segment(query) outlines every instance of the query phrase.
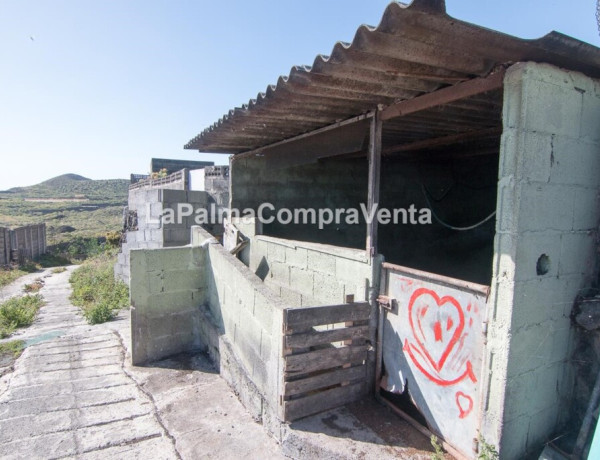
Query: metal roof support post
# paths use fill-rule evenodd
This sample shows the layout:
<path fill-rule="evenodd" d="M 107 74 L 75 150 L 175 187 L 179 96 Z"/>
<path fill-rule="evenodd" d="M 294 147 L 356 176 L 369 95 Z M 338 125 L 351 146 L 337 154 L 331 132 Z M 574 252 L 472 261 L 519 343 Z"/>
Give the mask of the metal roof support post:
<path fill-rule="evenodd" d="M 367 222 L 367 229 L 366 248 L 368 256 L 371 260 L 375 257 L 377 250 L 377 223 L 376 213 L 379 202 L 380 172 L 381 166 L 382 138 L 382 122 L 379 111 L 375 111 L 370 124 L 370 130 L 368 154 L 369 167 L 368 178 L 368 197 L 367 208 L 369 215 L 373 217 L 370 222 Z"/>

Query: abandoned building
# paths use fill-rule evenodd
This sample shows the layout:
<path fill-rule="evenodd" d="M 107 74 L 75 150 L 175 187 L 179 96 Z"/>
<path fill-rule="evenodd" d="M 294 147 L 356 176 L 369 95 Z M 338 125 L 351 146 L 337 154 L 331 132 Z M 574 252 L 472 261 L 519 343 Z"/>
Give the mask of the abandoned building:
<path fill-rule="evenodd" d="M 278 209 L 409 209 L 430 209 L 432 222 L 385 224 L 360 216 L 360 222 L 300 223 L 262 222 L 257 218 L 231 218 L 229 230 L 246 246 L 225 247 L 205 228 L 193 226 L 188 247 L 131 250 L 132 358 L 135 365 L 187 350 L 205 349 L 220 366 L 220 372 L 254 416 L 280 440 L 286 433 L 286 423 L 375 393 L 405 417 L 442 438 L 455 455 L 475 459 L 482 439 L 498 448 L 502 459 L 518 459 L 539 452 L 546 442 L 564 431 L 574 390 L 574 371 L 570 360 L 575 334 L 569 315 L 577 292 L 596 283 L 600 184 L 600 49 L 555 32 L 535 41 L 520 39 L 448 17 L 443 0 L 415 0 L 410 6 L 390 3 L 377 27 L 360 26 L 351 44 L 337 42 L 330 56 L 318 56 L 311 67 L 297 67 L 247 104 L 234 109 L 185 145 L 187 149 L 230 154 L 230 208 L 258 210 L 264 202 Z"/>
<path fill-rule="evenodd" d="M 229 166 L 214 166 L 214 162 L 204 162 L 181 160 L 157 159 L 152 158 L 150 172 L 158 172 L 164 168 L 168 172 L 165 177 L 153 178 L 149 175 L 132 174 L 128 197 L 128 204 L 123 213 L 123 224 L 124 236 L 114 269 L 116 277 L 129 284 L 130 249 L 152 249 L 186 245 L 190 243 L 190 231 L 194 221 L 192 215 L 179 221 L 169 222 L 161 220 L 164 209 L 176 209 L 181 205 L 209 207 L 213 204 L 218 210 L 227 207 L 229 199 Z M 213 233 L 222 234 L 222 225 L 206 226 Z"/>

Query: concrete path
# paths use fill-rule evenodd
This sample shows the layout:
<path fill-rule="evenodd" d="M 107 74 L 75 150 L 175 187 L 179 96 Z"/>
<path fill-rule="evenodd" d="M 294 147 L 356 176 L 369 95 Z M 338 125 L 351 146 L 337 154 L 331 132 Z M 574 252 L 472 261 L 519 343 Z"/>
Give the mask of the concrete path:
<path fill-rule="evenodd" d="M 67 271 L 44 278 L 46 285 L 40 292 L 47 301 L 34 324 L 11 337 L 25 340 L 29 345 L 14 365 L 14 371 L 4 375 L 0 382 L 0 458 L 130 458 L 153 459 L 202 458 L 239 458 L 248 455 L 265 458 L 282 458 L 277 443 L 266 435 L 261 426 L 253 422 L 227 386 L 202 356 L 193 358 L 193 366 L 206 372 L 177 369 L 189 367 L 190 363 L 163 361 L 159 367 L 132 369 L 127 363 L 127 344 L 129 333 L 129 319 L 127 310 L 115 321 L 101 325 L 88 326 L 68 300 L 70 293 L 68 278 L 74 266 Z M 20 285 L 31 281 L 29 275 L 4 290 L 4 295 L 20 293 Z M 49 275 L 49 271 L 32 278 Z M 202 407 L 196 395 L 201 395 Z"/>
<path fill-rule="evenodd" d="M 401 459 L 430 460 L 432 450 L 427 439 L 407 424 L 373 401 L 368 400 L 306 418 L 282 429 L 284 439 L 281 445 L 267 435 L 262 426 L 255 423 L 204 355 L 182 355 L 155 363 L 147 367 L 131 367 L 128 348 L 130 344 L 129 311 L 123 311 L 116 320 L 100 325 L 89 326 L 68 299 L 71 291 L 67 280 L 75 267 L 70 267 L 66 273 L 53 274 L 48 270 L 40 274 L 28 275 L 0 291 L 0 299 L 22 292 L 22 285 L 40 277 L 46 282 L 41 292 L 46 301 L 33 325 L 14 334 L 9 340 L 22 339 L 29 345 L 12 367 L 0 379 L 0 458 L 163 459 L 232 459 L 249 458 L 272 459 L 290 458 L 307 459 Z"/>

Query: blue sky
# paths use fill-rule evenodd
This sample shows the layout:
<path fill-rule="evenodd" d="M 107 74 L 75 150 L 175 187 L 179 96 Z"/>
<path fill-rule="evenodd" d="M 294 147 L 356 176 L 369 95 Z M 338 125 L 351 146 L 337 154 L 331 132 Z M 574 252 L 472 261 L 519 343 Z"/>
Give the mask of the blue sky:
<path fill-rule="evenodd" d="M 377 0 L 231 1 L 177 0 L 0 0 L 0 153 L 2 160 L 0 189 L 33 184 L 63 173 L 76 173 L 92 178 L 127 178 L 130 172 L 148 173 L 150 157 L 197 159 L 227 163 L 227 157 L 182 150 L 185 143 L 231 108 L 249 100 L 296 64 L 311 64 L 318 53 L 328 54 L 336 40 L 350 41 L 360 23 L 377 25 L 389 1 Z M 554 1 L 550 0 L 446 0 L 448 13 L 454 17 L 525 38 L 537 38 L 554 29 L 600 47 L 595 14 L 595 0 Z"/>

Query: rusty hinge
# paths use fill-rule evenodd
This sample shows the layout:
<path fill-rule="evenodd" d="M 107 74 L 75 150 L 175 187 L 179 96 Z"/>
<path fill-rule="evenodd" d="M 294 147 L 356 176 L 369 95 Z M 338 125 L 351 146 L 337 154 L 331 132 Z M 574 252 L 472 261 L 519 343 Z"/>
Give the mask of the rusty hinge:
<path fill-rule="evenodd" d="M 393 311 L 396 303 L 396 299 L 395 298 L 383 295 L 379 295 L 377 299 L 377 303 L 383 308 L 389 311 Z"/>

